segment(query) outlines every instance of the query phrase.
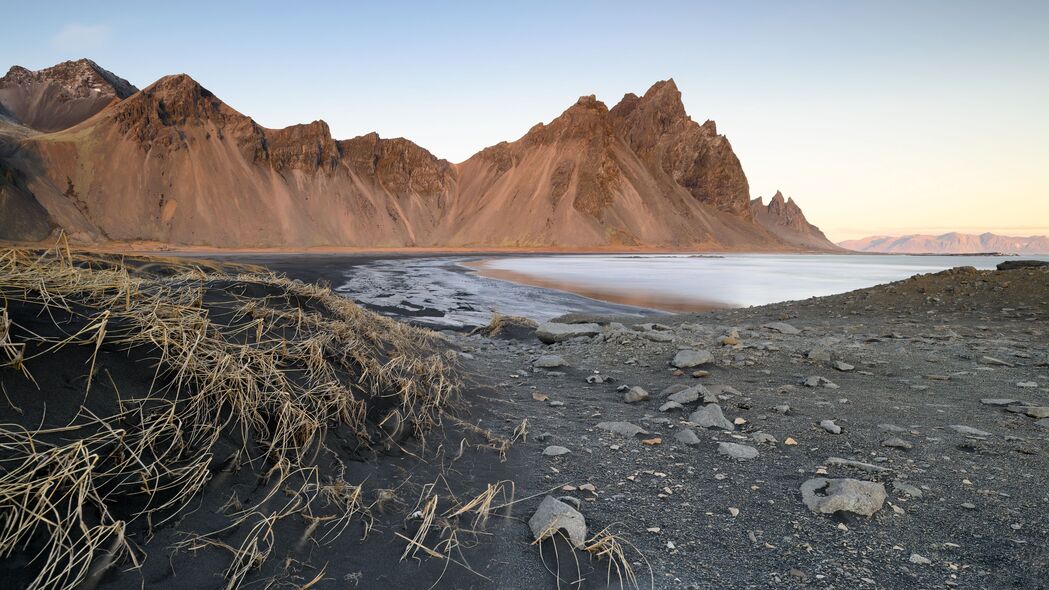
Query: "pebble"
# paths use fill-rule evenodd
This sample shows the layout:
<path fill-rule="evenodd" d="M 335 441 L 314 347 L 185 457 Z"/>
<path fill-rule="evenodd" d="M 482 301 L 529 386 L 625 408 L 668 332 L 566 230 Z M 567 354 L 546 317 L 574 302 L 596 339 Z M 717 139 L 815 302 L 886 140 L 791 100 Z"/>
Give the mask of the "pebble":
<path fill-rule="evenodd" d="M 1039 383 L 1032 381 L 1027 381 L 1025 382 L 1020 382 L 1016 383 L 1017 387 L 1024 388 L 1037 388 Z"/>
<path fill-rule="evenodd" d="M 685 408 L 682 404 L 676 401 L 667 401 L 659 407 L 659 412 L 666 412 L 672 410 Z"/>
<path fill-rule="evenodd" d="M 881 445 L 885 447 L 897 448 L 904 449 L 909 449 L 913 448 L 913 445 L 907 441 L 901 438 L 897 437 L 892 437 L 882 441 Z"/>
<path fill-rule="evenodd" d="M 533 366 L 539 368 L 556 368 L 568 365 L 562 356 L 556 355 L 541 355 L 533 364 Z"/>
<path fill-rule="evenodd" d="M 671 363 L 674 367 L 683 369 L 686 368 L 693 368 L 697 366 L 713 362 L 714 358 L 712 354 L 705 350 L 698 350 L 687 349 L 677 352 Z"/>
<path fill-rule="evenodd" d="M 843 372 L 848 372 L 854 370 L 855 366 L 845 362 L 841 361 L 835 361 L 832 365 L 834 369 Z"/>
<path fill-rule="evenodd" d="M 694 431 L 685 427 L 674 434 L 674 439 L 680 443 L 692 446 L 700 444 L 701 441 Z"/>
<path fill-rule="evenodd" d="M 563 455 L 567 454 L 571 452 L 568 448 L 562 446 L 552 445 L 545 448 L 542 454 L 546 456 L 554 457 Z"/>
<path fill-rule="evenodd" d="M 914 564 L 923 565 L 927 565 L 932 563 L 931 560 L 916 553 L 912 553 L 909 558 L 909 562 Z"/>
<path fill-rule="evenodd" d="M 767 323 L 762 326 L 763 328 L 784 334 L 791 335 L 795 335 L 800 334 L 800 330 L 789 324 L 784 322 L 770 322 L 772 323 Z"/>
<path fill-rule="evenodd" d="M 984 437 L 991 436 L 991 433 L 968 426 L 964 425 L 950 425 L 949 427 L 956 432 L 965 435 L 969 436 Z"/>
<path fill-rule="evenodd" d="M 820 426 L 826 431 L 832 434 L 840 434 L 842 431 L 841 427 L 835 424 L 834 420 L 824 420 L 820 422 Z"/>
<path fill-rule="evenodd" d="M 1018 400 L 1011 399 L 1007 398 L 984 398 L 980 400 L 982 404 L 992 406 L 1008 406 L 1023 403 Z"/>
<path fill-rule="evenodd" d="M 689 421 L 703 428 L 718 428 L 730 431 L 735 431 L 735 425 L 725 417 L 719 404 L 707 404 L 702 408 L 692 413 L 689 417 Z"/>
<path fill-rule="evenodd" d="M 625 393 L 623 398 L 626 403 L 636 403 L 650 399 L 649 398 L 649 394 L 645 389 L 635 386 L 628 389 Z"/>

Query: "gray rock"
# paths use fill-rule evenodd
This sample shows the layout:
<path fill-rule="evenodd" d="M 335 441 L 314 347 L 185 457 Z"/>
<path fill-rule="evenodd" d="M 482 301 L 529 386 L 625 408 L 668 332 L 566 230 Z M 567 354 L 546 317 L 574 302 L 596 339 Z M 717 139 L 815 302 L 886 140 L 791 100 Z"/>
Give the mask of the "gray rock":
<path fill-rule="evenodd" d="M 1016 386 L 1022 388 L 1037 388 L 1039 383 L 1032 381 L 1026 381 L 1024 382 L 1020 382 L 1016 383 Z"/>
<path fill-rule="evenodd" d="M 879 429 L 885 432 L 890 432 L 903 433 L 908 432 L 907 429 L 892 424 L 884 423 L 878 425 Z"/>
<path fill-rule="evenodd" d="M 892 471 L 888 468 L 868 463 L 836 457 L 831 457 L 826 460 L 827 465 L 848 467 L 875 473 L 882 473 Z"/>
<path fill-rule="evenodd" d="M 991 433 L 968 426 L 964 425 L 950 425 L 949 427 L 956 432 L 967 436 L 984 437 L 991 436 Z"/>
<path fill-rule="evenodd" d="M 788 404 L 781 404 L 774 407 L 773 410 L 781 414 L 786 415 L 790 413 L 792 409 Z"/>
<path fill-rule="evenodd" d="M 830 362 L 832 359 L 832 355 L 829 350 L 821 348 L 816 348 L 808 351 L 807 355 L 807 359 L 819 362 Z"/>
<path fill-rule="evenodd" d="M 565 496 L 560 496 L 556 499 L 558 500 L 567 504 L 568 504 L 577 510 L 581 510 L 582 502 L 579 498 L 572 496 Z"/>
<path fill-rule="evenodd" d="M 626 403 L 636 403 L 650 399 L 649 398 L 649 393 L 644 389 L 635 385 L 625 392 L 623 398 Z"/>
<path fill-rule="evenodd" d="M 979 362 L 990 365 L 994 365 L 1008 367 L 1013 367 L 1014 365 L 1006 361 L 1001 360 L 994 357 L 987 356 L 983 356 Z"/>
<path fill-rule="evenodd" d="M 550 322 L 546 322 L 539 325 L 536 329 L 536 335 L 540 341 L 547 344 L 551 344 L 579 337 L 591 337 L 601 333 L 601 327 L 597 324 L 592 323 L 570 324 L 566 324 Z"/>
<path fill-rule="evenodd" d="M 753 447 L 736 443 L 726 442 L 720 442 L 718 452 L 731 458 L 743 461 L 751 460 L 758 457 L 758 450 Z"/>
<path fill-rule="evenodd" d="M 596 425 L 600 429 L 624 436 L 631 437 L 641 434 L 647 434 L 647 431 L 635 425 L 628 422 L 602 422 Z"/>
<path fill-rule="evenodd" d="M 840 434 L 842 431 L 841 427 L 835 424 L 834 420 L 828 420 L 822 420 L 820 423 L 821 428 L 828 432 L 832 434 Z"/>
<path fill-rule="evenodd" d="M 585 520 L 582 514 L 570 505 L 551 496 L 546 496 L 530 519 L 529 526 L 536 541 L 540 541 L 553 535 L 563 530 L 573 547 L 580 548 L 584 546 L 587 536 L 587 528 Z"/>
<path fill-rule="evenodd" d="M 909 562 L 913 564 L 922 565 L 928 565 L 932 563 L 931 560 L 921 555 L 916 553 L 912 553 L 909 558 Z"/>
<path fill-rule="evenodd" d="M 810 376 L 802 380 L 801 384 L 807 387 L 811 387 L 813 388 L 821 386 L 821 385 L 826 388 L 835 389 L 839 388 L 839 386 L 823 376 L 815 376 Z"/>
<path fill-rule="evenodd" d="M 901 493 L 911 497 L 919 499 L 922 498 L 923 494 L 922 490 L 915 486 L 899 480 L 893 481 L 893 488 L 897 493 Z"/>
<path fill-rule="evenodd" d="M 594 374 L 586 377 L 586 382 L 589 384 L 602 384 L 602 383 L 614 381 L 614 378 L 606 375 Z"/>
<path fill-rule="evenodd" d="M 689 415 L 689 421 L 703 428 L 718 428 L 730 431 L 736 430 L 734 424 L 725 417 L 719 404 L 708 404 Z"/>
<path fill-rule="evenodd" d="M 664 397 L 668 397 L 673 394 L 684 390 L 689 388 L 689 386 L 681 383 L 676 383 L 666 387 L 660 391 L 660 396 Z"/>
<path fill-rule="evenodd" d="M 1017 400 L 1006 398 L 984 398 L 980 400 L 982 404 L 992 406 L 1007 406 L 1019 404 L 1024 403 Z"/>
<path fill-rule="evenodd" d="M 881 445 L 885 447 L 904 449 L 910 449 L 914 446 L 909 442 L 901 438 L 897 437 L 891 437 L 882 441 Z"/>
<path fill-rule="evenodd" d="M 1049 406 L 1024 406 L 1022 412 L 1029 417 L 1036 419 L 1042 419 L 1049 418 Z"/>
<path fill-rule="evenodd" d="M 815 513 L 830 514 L 840 511 L 845 511 L 870 517 L 883 507 L 887 495 L 883 484 L 847 478 L 841 479 L 813 478 L 801 485 L 802 500 L 808 508 Z"/>
<path fill-rule="evenodd" d="M 672 342 L 674 338 L 671 332 L 651 331 L 647 331 L 640 334 L 642 337 L 655 342 Z"/>
<path fill-rule="evenodd" d="M 675 367 L 683 369 L 687 368 L 691 368 L 713 362 L 714 358 L 712 354 L 705 350 L 696 350 L 686 349 L 678 352 L 670 363 Z"/>
<path fill-rule="evenodd" d="M 674 436 L 675 440 L 683 444 L 692 446 L 700 444 L 701 441 L 693 430 L 686 428 L 684 428 L 675 433 Z"/>
<path fill-rule="evenodd" d="M 562 446 L 552 445 L 545 448 L 542 454 L 545 456 L 551 456 L 549 457 L 559 456 L 567 454 L 571 452 L 568 448 Z"/>
<path fill-rule="evenodd" d="M 696 385 L 676 392 L 668 396 L 669 400 L 684 404 L 690 403 L 698 401 L 702 397 L 706 400 L 708 393 L 705 387 L 701 385 Z"/>
<path fill-rule="evenodd" d="M 784 334 L 793 335 L 800 334 L 800 330 L 789 324 L 782 322 L 770 322 L 772 323 L 767 323 L 762 326 L 763 328 Z"/>
<path fill-rule="evenodd" d="M 676 401 L 671 400 L 666 402 L 659 407 L 659 412 L 665 412 L 677 409 L 681 409 L 685 407 L 680 403 Z"/>
<path fill-rule="evenodd" d="M 848 372 L 854 370 L 855 366 L 845 362 L 841 361 L 835 361 L 832 365 L 834 369 L 843 372 Z"/>
<path fill-rule="evenodd" d="M 539 368 L 558 368 L 567 365 L 566 361 L 560 355 L 541 355 L 533 364 L 533 366 Z"/>
<path fill-rule="evenodd" d="M 763 432 L 759 432 L 752 433 L 751 438 L 755 443 L 760 444 L 777 444 L 778 442 L 777 438 L 770 434 Z"/>

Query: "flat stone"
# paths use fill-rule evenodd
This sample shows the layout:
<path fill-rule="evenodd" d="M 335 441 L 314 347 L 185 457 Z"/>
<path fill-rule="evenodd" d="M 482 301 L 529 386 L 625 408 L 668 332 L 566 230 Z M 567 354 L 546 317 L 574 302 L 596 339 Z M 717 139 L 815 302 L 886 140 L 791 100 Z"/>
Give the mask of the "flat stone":
<path fill-rule="evenodd" d="M 981 362 L 985 364 L 992 365 L 1008 367 L 1013 367 L 1013 364 L 1003 360 L 994 357 L 986 356 L 981 357 Z"/>
<path fill-rule="evenodd" d="M 674 338 L 672 332 L 651 331 L 647 331 L 640 334 L 643 338 L 656 342 L 672 342 Z"/>
<path fill-rule="evenodd" d="M 545 456 L 551 456 L 549 457 L 559 456 L 571 453 L 570 449 L 562 446 L 552 445 L 545 448 L 542 454 Z"/>
<path fill-rule="evenodd" d="M 758 444 L 777 444 L 778 442 L 777 438 L 770 434 L 763 432 L 759 432 L 752 433 L 751 437 L 752 441 Z"/>
<path fill-rule="evenodd" d="M 568 340 L 579 337 L 591 337 L 601 333 L 601 327 L 597 324 L 592 323 L 566 324 L 551 322 L 545 322 L 536 327 L 536 335 L 540 341 L 546 344 L 551 344 Z"/>
<path fill-rule="evenodd" d="M 1049 418 L 1049 406 L 1023 406 L 1023 413 L 1032 418 L 1041 419 Z"/>
<path fill-rule="evenodd" d="M 704 386 L 700 385 L 696 385 L 676 392 L 668 396 L 669 400 L 684 404 L 695 402 L 699 400 L 702 397 L 706 399 L 708 392 Z"/>
<path fill-rule="evenodd" d="M 763 328 L 784 334 L 793 335 L 801 334 L 801 331 L 788 323 L 780 322 L 771 322 L 763 325 Z"/>
<path fill-rule="evenodd" d="M 690 368 L 713 362 L 714 358 L 710 352 L 705 350 L 699 350 L 686 349 L 677 352 L 671 363 L 674 367 L 683 369 Z"/>
<path fill-rule="evenodd" d="M 893 488 L 897 493 L 901 493 L 911 497 L 919 499 L 922 498 L 923 494 L 922 490 L 916 486 L 897 480 L 893 482 Z"/>
<path fill-rule="evenodd" d="M 676 383 L 666 387 L 660 391 L 660 396 L 664 397 L 668 397 L 673 394 L 684 390 L 689 389 L 689 386 L 681 383 Z"/>
<path fill-rule="evenodd" d="M 636 403 L 650 399 L 649 398 L 649 393 L 644 389 L 637 386 L 632 387 L 624 393 L 624 402 L 629 403 Z"/>
<path fill-rule="evenodd" d="M 1006 398 L 984 398 L 980 400 L 982 404 L 992 406 L 1009 406 L 1023 403 L 1018 400 Z"/>
<path fill-rule="evenodd" d="M 914 446 L 909 442 L 901 438 L 897 437 L 891 437 L 882 441 L 881 445 L 885 447 L 905 449 L 910 449 Z"/>
<path fill-rule="evenodd" d="M 751 446 L 728 442 L 720 442 L 718 452 L 731 458 L 743 461 L 751 460 L 758 457 L 758 450 Z"/>
<path fill-rule="evenodd" d="M 854 365 L 840 361 L 835 361 L 832 365 L 834 369 L 843 372 L 847 372 L 852 371 L 856 368 Z"/>
<path fill-rule="evenodd" d="M 685 427 L 674 434 L 674 439 L 678 442 L 686 445 L 693 446 L 700 444 L 701 441 L 694 431 Z"/>
<path fill-rule="evenodd" d="M 820 427 L 826 431 L 832 434 L 840 434 L 842 431 L 841 427 L 835 424 L 834 420 L 822 420 L 820 423 Z"/>
<path fill-rule="evenodd" d="M 553 535 L 560 531 L 564 531 L 572 545 L 577 548 L 583 548 L 587 537 L 587 528 L 585 520 L 582 514 L 570 505 L 551 496 L 546 496 L 530 519 L 529 526 L 536 541 L 540 541 Z"/>
<path fill-rule="evenodd" d="M 986 437 L 991 435 L 991 433 L 968 426 L 964 425 L 951 425 L 948 427 L 956 432 L 967 436 Z"/>
<path fill-rule="evenodd" d="M 928 565 L 932 563 L 931 560 L 921 555 L 916 553 L 912 553 L 909 558 L 909 562 L 913 564 L 922 565 Z"/>
<path fill-rule="evenodd" d="M 596 425 L 600 429 L 624 436 L 631 437 L 641 434 L 647 434 L 649 432 L 629 422 L 602 422 Z"/>
<path fill-rule="evenodd" d="M 1032 381 L 1027 381 L 1025 382 L 1020 382 L 1016 383 L 1016 386 L 1022 388 L 1037 388 L 1039 383 Z"/>
<path fill-rule="evenodd" d="M 815 513 L 830 514 L 840 511 L 845 511 L 869 517 L 879 511 L 883 506 L 887 495 L 883 484 L 879 483 L 846 478 L 842 479 L 812 478 L 801 485 L 802 500 L 808 508 Z"/>
<path fill-rule="evenodd" d="M 600 384 L 608 382 L 614 381 L 613 377 L 605 375 L 596 374 L 587 376 L 585 380 L 589 384 Z"/>
<path fill-rule="evenodd" d="M 666 402 L 659 407 L 659 412 L 665 412 L 677 409 L 681 409 L 685 407 L 680 403 L 676 401 L 671 400 Z"/>
<path fill-rule="evenodd" d="M 533 366 L 539 368 L 558 368 L 567 365 L 566 361 L 560 355 L 541 355 L 533 364 Z"/>
<path fill-rule="evenodd" d="M 703 428 L 718 428 L 730 431 L 736 430 L 734 424 L 725 417 L 719 404 L 708 404 L 689 415 L 689 421 Z"/>
<path fill-rule="evenodd" d="M 829 350 L 822 348 L 816 348 L 808 351 L 807 355 L 807 359 L 819 362 L 830 362 L 832 359 L 832 354 Z"/>
<path fill-rule="evenodd" d="M 909 431 L 904 428 L 892 424 L 884 423 L 878 425 L 879 429 L 885 432 L 889 432 L 904 433 Z"/>

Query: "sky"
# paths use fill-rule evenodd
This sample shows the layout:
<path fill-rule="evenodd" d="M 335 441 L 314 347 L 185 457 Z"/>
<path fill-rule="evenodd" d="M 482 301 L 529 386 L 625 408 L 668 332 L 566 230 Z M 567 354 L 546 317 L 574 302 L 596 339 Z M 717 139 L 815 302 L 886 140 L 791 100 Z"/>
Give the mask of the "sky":
<path fill-rule="evenodd" d="M 1049 234 L 1049 1 L 893 1 L 585 2 L 177 2 L 0 2 L 7 23 L 0 39 L 0 68 L 16 64 L 36 69 L 85 56 L 141 87 L 171 73 L 187 73 L 230 105 L 268 128 L 324 119 L 340 140 L 377 130 L 382 137 L 405 137 L 456 163 L 484 147 L 522 136 L 533 124 L 553 119 L 582 95 L 593 94 L 611 106 L 629 92 L 641 94 L 655 81 L 673 77 L 693 120 L 713 119 L 739 155 L 754 197 L 784 191 L 835 241 L 878 234 L 994 231 L 1010 235 Z"/>

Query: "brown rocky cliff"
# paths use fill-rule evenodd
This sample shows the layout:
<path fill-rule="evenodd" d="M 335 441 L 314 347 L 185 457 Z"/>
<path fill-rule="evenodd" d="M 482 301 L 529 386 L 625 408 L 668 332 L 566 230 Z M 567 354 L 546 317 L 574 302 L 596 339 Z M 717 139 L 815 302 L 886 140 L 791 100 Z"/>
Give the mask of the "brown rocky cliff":
<path fill-rule="evenodd" d="M 751 201 L 750 206 L 755 220 L 772 232 L 789 243 L 808 248 L 835 250 L 841 249 L 829 240 L 818 227 L 808 222 L 800 207 L 791 199 L 786 199 L 781 192 L 777 191 L 766 207 L 760 197 Z"/>

